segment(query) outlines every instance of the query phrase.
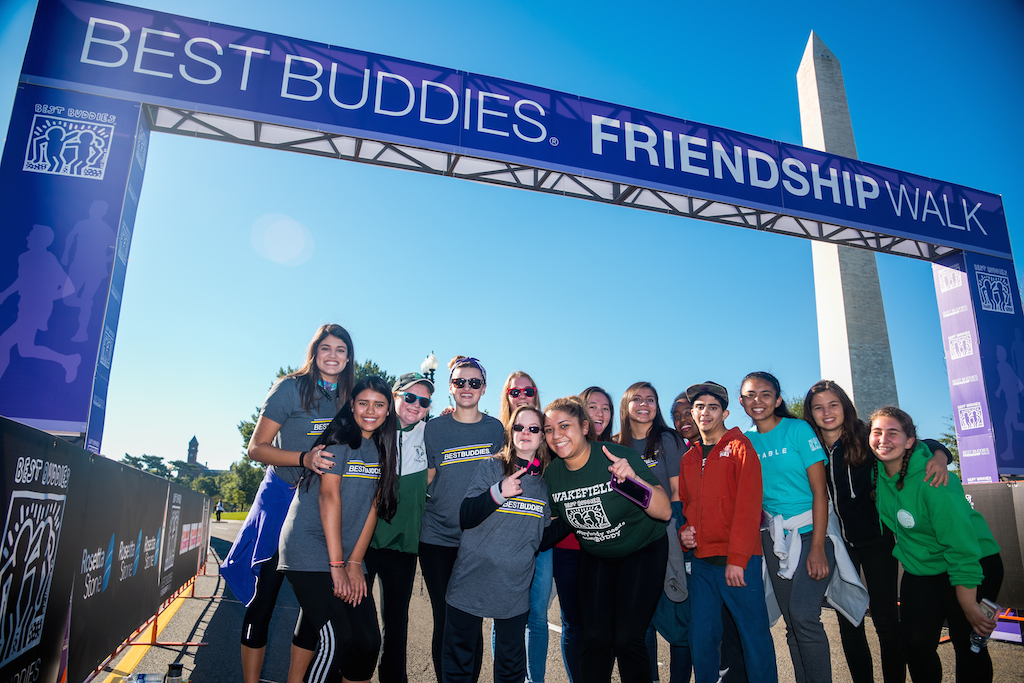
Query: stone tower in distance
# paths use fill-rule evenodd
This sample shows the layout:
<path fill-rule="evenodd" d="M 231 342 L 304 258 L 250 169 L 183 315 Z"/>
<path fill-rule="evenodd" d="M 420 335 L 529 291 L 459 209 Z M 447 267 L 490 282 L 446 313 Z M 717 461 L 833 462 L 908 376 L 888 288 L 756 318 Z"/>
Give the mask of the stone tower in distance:
<path fill-rule="evenodd" d="M 188 463 L 193 464 L 197 464 L 198 444 L 197 437 L 193 436 L 189 443 L 188 452 Z"/>
<path fill-rule="evenodd" d="M 848 392 L 862 418 L 884 405 L 898 405 L 898 400 L 888 333 L 874 252 L 813 240 L 812 247 L 821 373 L 822 378 L 835 380 Z M 816 34 L 812 31 L 797 73 L 803 146 L 855 159 L 857 154 L 840 62 Z"/>

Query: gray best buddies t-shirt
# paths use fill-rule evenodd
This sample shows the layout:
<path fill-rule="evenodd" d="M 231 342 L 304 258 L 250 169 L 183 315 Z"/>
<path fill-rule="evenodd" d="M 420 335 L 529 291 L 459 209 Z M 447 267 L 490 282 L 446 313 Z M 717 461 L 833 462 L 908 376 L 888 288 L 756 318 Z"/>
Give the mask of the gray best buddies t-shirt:
<path fill-rule="evenodd" d="M 522 495 L 508 499 L 477 526 L 463 531 L 461 542 L 446 596 L 446 602 L 456 608 L 479 617 L 507 619 L 529 611 L 529 594 L 534 571 L 534 561 L 546 526 L 550 524 L 551 513 L 546 482 L 541 476 L 527 474 L 520 477 Z M 504 478 L 502 462 L 493 456 L 478 467 L 465 497 L 476 497 Z"/>
<path fill-rule="evenodd" d="M 434 478 L 428 489 L 428 497 L 422 522 L 420 542 L 449 547 L 456 547 L 460 544 L 461 531 L 459 515 L 461 504 L 478 466 L 500 450 L 503 444 L 504 430 L 499 420 L 484 414 L 479 422 L 468 424 L 457 422 L 451 414 L 428 420 L 424 436 L 427 455 L 427 467 L 435 470 Z"/>
<path fill-rule="evenodd" d="M 279 570 L 286 571 L 329 572 L 329 555 L 320 516 L 319 498 L 320 488 L 326 479 L 327 484 L 340 486 L 342 501 L 342 543 L 344 559 L 348 560 L 364 527 L 376 494 L 378 480 L 381 472 L 379 455 L 376 444 L 370 439 L 363 438 L 359 448 L 354 451 L 345 445 L 332 446 L 331 450 L 337 451 L 335 471 L 341 471 L 341 477 L 332 476 L 320 477 L 312 473 L 309 488 L 303 481 L 292 501 L 282 529 L 279 547 Z"/>
<path fill-rule="evenodd" d="M 312 448 L 316 440 L 336 415 L 338 408 L 333 401 L 320 394 L 319 399 L 313 402 L 309 414 L 302 408 L 297 379 L 289 377 L 285 377 L 278 380 L 272 387 L 260 411 L 260 415 L 282 425 L 272 443 L 275 447 L 291 451 L 307 451 Z M 290 485 L 294 486 L 305 471 L 305 467 L 299 467 L 296 458 L 296 467 L 268 466 L 276 475 Z M 326 449 L 333 454 L 338 447 Z"/>

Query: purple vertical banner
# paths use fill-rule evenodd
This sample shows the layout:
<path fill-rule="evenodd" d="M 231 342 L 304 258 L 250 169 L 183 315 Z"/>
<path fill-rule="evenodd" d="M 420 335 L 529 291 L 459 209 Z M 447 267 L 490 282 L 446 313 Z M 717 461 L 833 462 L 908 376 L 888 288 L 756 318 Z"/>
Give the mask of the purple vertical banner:
<path fill-rule="evenodd" d="M 990 427 L 995 443 L 995 461 L 1001 474 L 1024 474 L 1024 415 L 1021 410 L 1024 397 L 1024 317 L 1013 262 L 1009 260 L 965 251 L 965 274 L 969 282 L 974 303 L 974 310 L 991 422 Z"/>
<path fill-rule="evenodd" d="M 1020 424 L 1020 397 L 1024 392 L 1024 384 L 1014 370 L 1013 352 L 1017 352 L 1022 373 L 1024 373 L 1024 342 L 1020 341 L 1024 320 L 1020 315 L 1020 300 L 1014 280 L 1012 261 L 960 252 L 932 265 L 949 380 L 953 414 L 960 452 L 961 478 L 965 484 L 998 482 L 1000 472 L 1011 474 L 1024 472 L 1024 424 Z M 1013 345 L 1016 328 L 1017 346 Z"/>
<path fill-rule="evenodd" d="M 124 196 L 114 249 L 109 290 L 103 319 L 102 334 L 95 373 L 85 445 L 86 450 L 99 454 L 105 418 L 105 405 L 114 348 L 129 254 L 143 181 L 151 131 L 146 116 L 139 116 L 127 184 L 127 190 Z"/>
<path fill-rule="evenodd" d="M 89 431 L 90 416 L 98 401 L 100 426 L 128 246 L 135 210 L 128 193 L 142 111 L 139 103 L 23 84 L 18 89 L 0 169 L 0 198 L 3 220 L 0 224 L 0 414 L 41 429 L 62 434 L 83 434 Z M 100 432 L 92 429 L 90 450 L 99 451 Z M 96 372 L 101 359 L 107 359 L 103 373 Z"/>

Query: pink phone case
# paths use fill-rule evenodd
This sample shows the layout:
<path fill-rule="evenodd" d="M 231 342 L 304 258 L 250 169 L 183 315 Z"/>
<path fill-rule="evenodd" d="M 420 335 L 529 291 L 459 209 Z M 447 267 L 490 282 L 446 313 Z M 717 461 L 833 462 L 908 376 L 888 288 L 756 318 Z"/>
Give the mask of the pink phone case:
<path fill-rule="evenodd" d="M 653 493 L 651 487 L 644 482 L 632 477 L 627 477 L 623 482 L 619 483 L 614 475 L 612 476 L 610 483 L 611 488 L 635 503 L 645 509 L 649 506 Z"/>

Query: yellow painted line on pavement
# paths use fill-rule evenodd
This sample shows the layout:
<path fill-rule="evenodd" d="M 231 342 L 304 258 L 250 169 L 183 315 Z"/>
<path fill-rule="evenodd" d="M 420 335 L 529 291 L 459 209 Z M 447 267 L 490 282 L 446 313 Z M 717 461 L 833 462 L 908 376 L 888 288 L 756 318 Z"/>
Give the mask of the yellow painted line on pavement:
<path fill-rule="evenodd" d="M 102 683 L 120 683 L 124 677 L 130 674 L 139 663 L 152 646 L 149 642 L 154 624 L 150 624 L 138 637 L 137 642 L 128 646 L 128 654 L 123 658 Z M 187 597 L 183 594 L 178 596 L 164 611 L 160 613 L 156 623 L 160 627 L 157 631 L 157 638 Z"/>

